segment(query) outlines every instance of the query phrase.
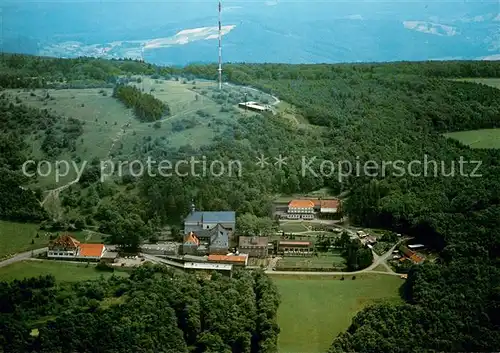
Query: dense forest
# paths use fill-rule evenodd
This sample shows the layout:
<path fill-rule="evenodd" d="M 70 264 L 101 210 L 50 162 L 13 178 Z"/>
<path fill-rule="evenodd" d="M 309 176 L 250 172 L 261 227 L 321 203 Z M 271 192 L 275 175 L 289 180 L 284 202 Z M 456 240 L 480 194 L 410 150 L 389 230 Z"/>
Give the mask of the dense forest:
<path fill-rule="evenodd" d="M 279 329 L 276 323 L 276 314 L 280 299 L 276 288 L 270 279 L 261 272 L 235 272 L 232 279 L 216 273 L 210 277 L 202 278 L 172 271 L 162 267 L 143 267 L 137 269 L 127 278 L 113 276 L 106 280 L 80 282 L 73 284 L 57 284 L 52 276 L 48 276 L 9 282 L 0 282 L 0 352 L 41 352 L 52 353 L 75 352 L 131 353 L 148 352 L 180 353 L 194 352 L 228 353 L 235 352 L 258 353 L 276 352 Z M 37 329 L 37 334 L 30 335 L 33 329 Z"/>
<path fill-rule="evenodd" d="M 144 93 L 136 87 L 122 84 L 119 84 L 114 87 L 113 96 L 123 103 L 128 108 L 133 109 L 135 115 L 138 120 L 142 122 L 150 122 L 158 120 L 165 116 L 167 116 L 170 112 L 169 106 L 152 95 L 147 93 Z"/>
<path fill-rule="evenodd" d="M 196 148 L 186 145 L 177 150 L 168 149 L 159 141 L 144 140 L 141 152 L 154 158 L 182 159 L 194 154 L 224 161 L 238 159 L 245 165 L 245 172 L 239 177 L 146 177 L 137 179 L 126 177 L 116 183 L 126 186 L 126 192 L 120 192 L 118 186 L 96 183 L 95 171 L 90 170 L 79 187 L 70 188 L 61 195 L 67 209 L 78 209 L 86 224 L 97 224 L 112 235 L 114 229 L 127 229 L 113 235 L 130 234 L 127 239 L 117 239 L 129 247 L 150 235 L 154 228 L 167 224 L 179 226 L 194 197 L 197 208 L 208 210 L 230 209 L 260 217 L 269 215 L 273 195 L 280 193 L 301 193 L 328 187 L 334 193 L 349 192 L 344 209 L 351 221 L 359 225 L 389 229 L 415 236 L 417 241 L 434 248 L 439 255 L 440 263 L 422 265 L 411 269 L 403 291 L 406 303 L 402 305 L 376 305 L 359 313 L 346 333 L 334 340 L 331 352 L 499 351 L 500 347 L 500 278 L 499 274 L 500 236 L 500 150 L 475 150 L 442 136 L 442 132 L 500 127 L 500 90 L 484 85 L 454 80 L 463 77 L 500 77 L 500 62 L 448 62 L 322 65 L 227 64 L 224 78 L 238 84 L 253 86 L 273 94 L 297 107 L 298 114 L 310 124 L 291 125 L 281 114 L 272 119 L 260 115 L 240 120 L 219 135 L 210 146 Z M 117 76 L 138 74 L 214 78 L 216 71 L 214 65 L 191 65 L 183 69 L 155 67 L 142 62 L 93 60 L 86 58 L 69 60 L 14 56 L 4 56 L 0 68 L 0 86 L 5 88 L 86 85 L 115 85 Z M 422 161 L 424 156 L 445 166 L 448 177 L 440 171 L 427 177 L 397 176 L 391 173 L 374 177 L 362 174 L 346 177 L 301 175 L 301 156 L 317 157 L 317 161 Z M 480 177 L 449 174 L 450 169 L 461 157 L 467 161 L 480 161 Z M 254 163 L 259 152 L 271 157 L 285 152 L 290 162 L 283 168 L 258 168 Z M 20 157 L 14 149 L 2 157 L 2 166 L 13 171 Z M 21 138 L 22 131 L 15 135 L 11 128 L 2 130 L 6 138 Z M 23 214 L 37 220 L 37 212 L 27 213 L 22 210 L 15 216 L 21 220 Z M 467 164 L 464 170 L 470 176 L 474 169 L 474 164 Z M 23 205 L 31 204 L 36 208 L 34 200 L 24 200 Z M 13 180 L 11 189 L 24 181 Z"/>

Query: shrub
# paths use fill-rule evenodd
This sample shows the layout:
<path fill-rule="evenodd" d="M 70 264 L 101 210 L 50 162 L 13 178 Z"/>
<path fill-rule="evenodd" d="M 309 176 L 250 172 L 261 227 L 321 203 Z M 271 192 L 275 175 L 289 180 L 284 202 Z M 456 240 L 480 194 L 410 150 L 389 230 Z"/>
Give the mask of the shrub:
<path fill-rule="evenodd" d="M 96 267 L 96 270 L 100 271 L 109 272 L 114 272 L 114 268 L 106 263 L 102 261 L 98 263 Z"/>

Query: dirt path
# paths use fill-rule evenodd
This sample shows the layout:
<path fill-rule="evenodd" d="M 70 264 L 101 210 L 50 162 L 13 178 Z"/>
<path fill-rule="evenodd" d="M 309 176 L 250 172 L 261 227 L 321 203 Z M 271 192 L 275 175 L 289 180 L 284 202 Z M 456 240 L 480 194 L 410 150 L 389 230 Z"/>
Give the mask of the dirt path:
<path fill-rule="evenodd" d="M 59 193 L 63 190 L 76 183 L 79 181 L 79 178 L 76 179 L 62 186 L 52 190 L 49 190 L 47 195 L 44 199 L 44 200 L 40 202 L 40 205 L 43 206 L 51 197 L 55 199 L 58 199 L 59 195 Z"/>

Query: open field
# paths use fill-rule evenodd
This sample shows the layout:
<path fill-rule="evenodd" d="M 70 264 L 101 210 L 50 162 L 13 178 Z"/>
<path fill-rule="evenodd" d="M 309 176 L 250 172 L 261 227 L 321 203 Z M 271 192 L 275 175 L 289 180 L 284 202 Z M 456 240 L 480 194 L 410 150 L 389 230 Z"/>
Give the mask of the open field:
<path fill-rule="evenodd" d="M 35 224 L 18 223 L 5 221 L 0 221 L 0 259 L 18 253 L 44 247 L 48 244 L 49 238 L 46 236 L 44 231 L 39 231 L 39 225 Z M 39 238 L 35 238 L 37 233 L 39 234 Z M 30 243 L 34 240 L 34 244 Z"/>
<path fill-rule="evenodd" d="M 52 274 L 58 281 L 66 281 L 71 282 L 75 281 L 90 280 L 99 278 L 100 276 L 109 277 L 113 274 L 117 276 L 127 276 L 128 274 L 123 271 L 108 272 L 98 271 L 94 268 L 94 264 L 87 267 L 86 263 L 78 264 L 60 261 L 42 260 L 25 260 L 27 261 L 18 262 L 5 267 L 0 268 L 0 280 L 7 281 L 17 279 L 22 279 L 26 277 L 34 277 L 42 275 Z"/>
<path fill-rule="evenodd" d="M 472 148 L 493 148 L 495 149 L 500 148 L 500 129 L 482 129 L 480 130 L 463 131 L 448 133 L 445 134 L 446 137 L 455 139 L 466 145 L 470 146 Z"/>
<path fill-rule="evenodd" d="M 279 337 L 279 351 L 289 353 L 313 353 L 326 352 L 333 339 L 341 332 L 346 330 L 355 314 L 368 305 L 382 301 L 400 302 L 398 289 L 404 282 L 396 276 L 359 275 L 354 281 L 348 276 L 343 282 L 336 278 L 322 279 L 305 277 L 300 278 L 285 276 L 272 276 L 280 292 L 282 301 L 278 311 L 278 323 L 281 329 Z"/>
<path fill-rule="evenodd" d="M 500 90 L 500 79 L 498 78 L 465 78 L 463 79 L 457 79 L 457 81 L 462 81 L 478 83 L 490 86 L 495 88 L 499 88 Z"/>

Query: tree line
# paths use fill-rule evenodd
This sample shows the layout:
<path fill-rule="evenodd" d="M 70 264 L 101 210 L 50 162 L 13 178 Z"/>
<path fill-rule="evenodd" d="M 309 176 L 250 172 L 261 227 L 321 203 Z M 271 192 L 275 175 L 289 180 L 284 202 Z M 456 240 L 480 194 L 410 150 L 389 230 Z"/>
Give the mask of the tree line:
<path fill-rule="evenodd" d="M 141 92 L 138 88 L 128 85 L 119 84 L 114 87 L 113 96 L 123 103 L 128 108 L 133 109 L 136 118 L 142 122 L 150 122 L 162 119 L 161 118 L 170 114 L 170 109 L 167 103 L 161 101 L 150 94 Z"/>
<path fill-rule="evenodd" d="M 7 352 L 104 352 L 108 353 L 129 352 L 204 352 L 221 353 L 240 352 L 253 353 L 276 352 L 279 329 L 276 323 L 277 309 L 280 301 L 277 289 L 270 279 L 261 272 L 237 271 L 231 279 L 216 272 L 205 278 L 172 271 L 163 267 L 144 266 L 134 270 L 128 278 L 112 276 L 108 279 L 73 283 L 57 283 L 52 276 L 46 276 L 0 283 L 0 350 Z"/>

